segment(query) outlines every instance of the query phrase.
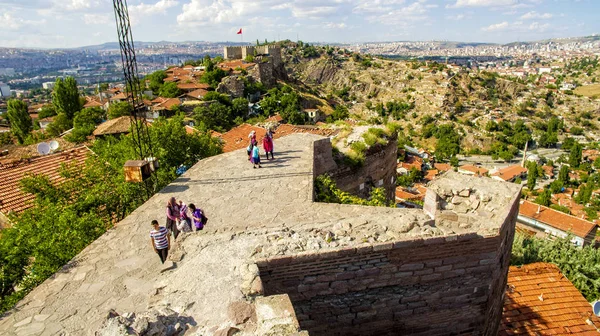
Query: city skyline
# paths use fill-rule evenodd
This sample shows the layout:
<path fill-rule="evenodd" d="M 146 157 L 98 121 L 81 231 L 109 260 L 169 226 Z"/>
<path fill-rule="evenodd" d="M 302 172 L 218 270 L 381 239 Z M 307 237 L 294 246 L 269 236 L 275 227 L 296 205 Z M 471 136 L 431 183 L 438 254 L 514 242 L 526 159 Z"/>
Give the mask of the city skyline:
<path fill-rule="evenodd" d="M 255 1 L 241 0 L 130 0 L 128 3 L 135 41 L 217 41 L 246 42 L 287 39 L 317 42 L 353 43 L 387 41 L 417 41 L 444 40 L 464 42 L 503 43 L 592 35 L 600 31 L 600 24 L 594 19 L 600 4 L 590 0 L 355 0 L 297 0 L 293 1 L 273 0 Z M 117 40 L 111 1 L 97 0 L 0 0 L 0 16 L 5 23 L 0 35 L 0 47 L 35 48 L 72 48 L 113 42 Z M 241 27 L 244 32 L 242 36 L 235 34 Z"/>

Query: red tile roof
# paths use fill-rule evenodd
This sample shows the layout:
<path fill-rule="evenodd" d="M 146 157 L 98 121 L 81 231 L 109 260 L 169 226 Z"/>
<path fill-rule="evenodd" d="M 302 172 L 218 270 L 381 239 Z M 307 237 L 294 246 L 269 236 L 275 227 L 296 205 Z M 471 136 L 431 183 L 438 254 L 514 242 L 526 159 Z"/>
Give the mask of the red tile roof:
<path fill-rule="evenodd" d="M 195 128 L 188 125 L 186 125 L 185 128 L 186 133 L 189 134 L 195 134 L 200 132 L 199 130 Z"/>
<path fill-rule="evenodd" d="M 433 170 L 427 170 L 425 175 L 424 178 L 425 180 L 430 181 L 434 180 L 435 178 L 439 173 L 440 172 L 436 169 L 431 169 Z"/>
<path fill-rule="evenodd" d="M 158 110 L 164 110 L 162 109 L 170 110 L 172 107 L 181 105 L 181 100 L 178 98 L 170 98 L 153 106 L 153 109 Z"/>
<path fill-rule="evenodd" d="M 570 232 L 579 237 L 584 238 L 595 228 L 595 224 L 585 220 L 564 213 L 550 208 L 533 203 L 529 201 L 523 200 L 520 205 L 519 214 L 520 215 L 537 220 L 564 232 Z"/>
<path fill-rule="evenodd" d="M 405 200 L 409 201 L 410 200 L 423 200 L 426 194 L 414 193 L 402 187 L 397 187 L 395 192 L 395 196 L 397 201 Z"/>
<path fill-rule="evenodd" d="M 496 176 L 500 178 L 505 181 L 509 181 L 527 172 L 527 168 L 522 167 L 519 165 L 512 165 L 514 166 L 509 166 L 499 170 L 491 176 Z"/>
<path fill-rule="evenodd" d="M 243 124 L 237 127 L 236 127 L 225 133 L 220 136 L 224 143 L 223 148 L 223 152 L 227 153 L 238 149 L 245 148 L 249 145 L 249 135 L 251 131 L 255 131 L 257 140 L 260 140 L 266 134 L 266 130 L 264 128 L 247 124 Z"/>
<path fill-rule="evenodd" d="M 203 83 L 178 83 L 177 86 L 180 90 L 193 91 L 193 90 L 202 89 L 206 89 L 210 88 L 210 85 Z"/>
<path fill-rule="evenodd" d="M 452 169 L 452 166 L 450 164 L 440 163 L 435 163 L 434 166 L 434 168 L 442 172 L 444 172 L 448 171 Z"/>
<path fill-rule="evenodd" d="M 132 117 L 127 116 L 123 116 L 113 119 L 109 120 L 97 126 L 93 133 L 94 136 L 128 133 L 131 127 Z"/>
<path fill-rule="evenodd" d="M 20 190 L 19 181 L 24 177 L 30 174 L 42 174 L 48 176 L 51 182 L 55 183 L 59 183 L 64 180 L 59 174 L 62 163 L 73 163 L 82 164 L 91 152 L 87 147 L 83 146 L 77 148 L 50 155 L 36 157 L 28 160 L 23 160 L 9 164 L 0 165 L 0 174 L 2 177 L 0 180 L 0 212 L 6 214 L 11 211 L 20 212 L 30 208 L 35 197 Z"/>
<path fill-rule="evenodd" d="M 267 122 L 275 122 L 280 123 L 284 120 L 283 119 L 279 114 L 275 114 L 275 115 L 270 117 L 265 120 Z"/>
<path fill-rule="evenodd" d="M 568 334 L 589 335 L 599 335 L 600 319 L 594 315 L 591 306 L 582 295 L 560 271 L 557 266 L 547 263 L 535 263 L 520 267 L 510 266 L 509 271 L 503 313 L 498 335 L 564 335 Z"/>
<path fill-rule="evenodd" d="M 472 165 L 464 165 L 459 167 L 459 169 L 460 169 L 471 172 L 477 175 L 483 175 L 487 173 L 488 173 L 489 170 L 485 168 Z"/>
<path fill-rule="evenodd" d="M 199 89 L 186 93 L 186 96 L 189 97 L 196 99 L 201 99 L 210 91 L 208 91 L 205 89 L 199 88 L 201 89 Z"/>
<path fill-rule="evenodd" d="M 544 174 L 548 177 L 552 178 L 554 175 L 554 167 L 545 165 L 541 167 L 544 171 Z"/>

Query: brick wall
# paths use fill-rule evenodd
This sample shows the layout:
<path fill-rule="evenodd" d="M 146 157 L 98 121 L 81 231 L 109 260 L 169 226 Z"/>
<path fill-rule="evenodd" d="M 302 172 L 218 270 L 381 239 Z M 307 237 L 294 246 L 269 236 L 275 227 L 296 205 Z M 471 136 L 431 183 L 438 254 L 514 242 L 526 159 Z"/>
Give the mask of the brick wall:
<path fill-rule="evenodd" d="M 314 143 L 315 160 L 313 169 L 315 177 L 327 172 L 335 181 L 338 188 L 342 190 L 364 198 L 368 197 L 372 188 L 383 187 L 386 191 L 386 198 L 391 201 L 395 199 L 395 191 L 397 152 L 397 138 L 391 138 L 386 146 L 374 146 L 367 151 L 364 164 L 359 168 L 348 167 L 336 164 L 333 160 L 326 157 L 332 153 L 329 138 Z"/>
<path fill-rule="evenodd" d="M 466 333 L 473 334 L 496 335 L 502 309 L 503 290 L 506 284 L 507 274 L 518 203 L 515 197 L 510 212 L 498 235 L 484 238 L 475 234 L 458 235 L 389 243 L 318 253 L 310 253 L 257 261 L 266 296 L 287 293 L 292 301 L 302 329 L 309 331 L 311 335 L 441 335 Z"/>

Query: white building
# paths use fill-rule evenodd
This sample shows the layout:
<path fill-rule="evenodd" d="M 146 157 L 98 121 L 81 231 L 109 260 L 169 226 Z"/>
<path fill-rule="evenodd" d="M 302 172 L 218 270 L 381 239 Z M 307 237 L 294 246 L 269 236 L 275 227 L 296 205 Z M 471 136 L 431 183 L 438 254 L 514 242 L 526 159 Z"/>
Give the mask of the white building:
<path fill-rule="evenodd" d="M 0 97 L 10 97 L 11 95 L 11 91 L 9 86 L 8 85 L 1 82 L 0 83 Z"/>
<path fill-rule="evenodd" d="M 55 83 L 56 82 L 46 82 L 42 83 L 42 85 L 43 89 L 52 90 L 54 89 Z"/>

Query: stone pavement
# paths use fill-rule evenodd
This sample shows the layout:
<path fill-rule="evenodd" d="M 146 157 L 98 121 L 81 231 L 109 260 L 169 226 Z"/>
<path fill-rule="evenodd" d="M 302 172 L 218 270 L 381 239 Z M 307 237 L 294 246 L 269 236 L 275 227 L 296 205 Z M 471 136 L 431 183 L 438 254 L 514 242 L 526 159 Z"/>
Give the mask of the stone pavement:
<path fill-rule="evenodd" d="M 262 169 L 253 169 L 243 149 L 209 158 L 201 161 L 89 246 L 60 271 L 35 289 L 8 314 L 0 319 L 0 335 L 92 335 L 100 328 L 111 308 L 120 313 L 132 312 L 139 314 L 151 310 L 167 314 L 175 312 L 181 320 L 194 327 L 188 334 L 208 335 L 233 324 L 228 308 L 232 303 L 244 302 L 260 294 L 258 271 L 251 259 L 337 247 L 341 245 L 379 242 L 421 236 L 444 235 L 461 232 L 459 227 L 436 227 L 422 210 L 368 207 L 348 205 L 313 203 L 313 142 L 323 137 L 307 134 L 295 134 L 275 141 L 276 160 L 264 162 Z M 171 267 L 161 265 L 150 244 L 149 233 L 151 219 L 158 219 L 161 224 L 165 222 L 165 205 L 171 196 L 205 209 L 209 221 L 206 230 L 181 236 L 170 251 L 170 259 L 177 263 Z M 347 237 L 332 242 L 327 236 L 330 228 L 347 228 Z M 257 334 L 259 326 L 246 325 L 239 335 Z"/>

